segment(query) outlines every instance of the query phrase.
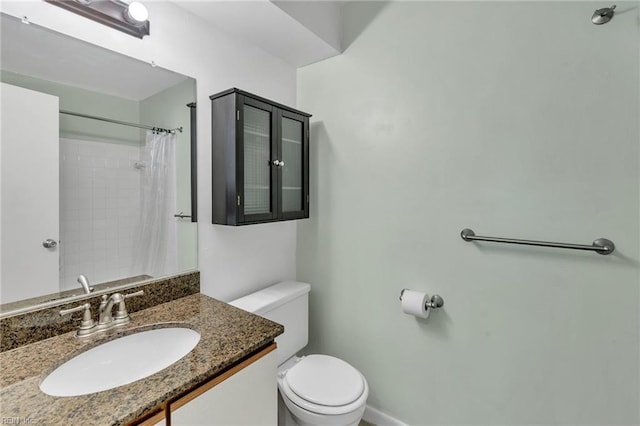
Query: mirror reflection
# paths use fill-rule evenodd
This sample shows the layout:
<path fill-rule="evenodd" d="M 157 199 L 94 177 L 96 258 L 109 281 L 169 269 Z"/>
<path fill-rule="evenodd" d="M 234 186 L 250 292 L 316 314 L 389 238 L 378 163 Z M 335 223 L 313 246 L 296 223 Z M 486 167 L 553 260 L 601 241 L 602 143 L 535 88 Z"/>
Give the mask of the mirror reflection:
<path fill-rule="evenodd" d="M 0 311 L 4 315 L 55 299 L 80 295 L 92 288 L 97 291 L 196 269 L 196 224 L 191 222 L 191 107 L 195 99 L 195 80 L 31 24 L 25 24 L 11 16 L 1 15 L 1 71 L 2 91 L 1 244 Z"/>

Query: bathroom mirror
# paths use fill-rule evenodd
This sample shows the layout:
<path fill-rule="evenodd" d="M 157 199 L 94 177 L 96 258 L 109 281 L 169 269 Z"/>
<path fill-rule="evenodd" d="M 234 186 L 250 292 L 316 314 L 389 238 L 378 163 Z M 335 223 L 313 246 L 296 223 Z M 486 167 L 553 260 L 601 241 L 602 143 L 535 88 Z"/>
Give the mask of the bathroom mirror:
<path fill-rule="evenodd" d="M 195 107 L 196 84 L 194 79 L 2 14 L 0 27 L 2 96 L 1 243 L 0 316 L 7 316 L 64 298 L 81 296 L 84 292 L 77 280 L 80 275 L 86 276 L 95 293 L 130 286 L 135 283 L 197 269 L 197 225 L 192 220 L 192 132 L 192 113 Z M 154 132 L 134 125 L 156 127 Z"/>

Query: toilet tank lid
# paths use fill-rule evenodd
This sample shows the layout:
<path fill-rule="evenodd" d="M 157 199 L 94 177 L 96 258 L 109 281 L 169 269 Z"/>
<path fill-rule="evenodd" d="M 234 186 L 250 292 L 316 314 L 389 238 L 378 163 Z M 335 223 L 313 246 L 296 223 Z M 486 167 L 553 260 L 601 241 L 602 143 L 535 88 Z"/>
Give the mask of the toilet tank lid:
<path fill-rule="evenodd" d="M 250 294 L 241 298 L 228 302 L 231 305 L 252 313 L 260 315 L 268 312 L 287 302 L 310 292 L 310 284 L 296 281 L 284 281 Z"/>

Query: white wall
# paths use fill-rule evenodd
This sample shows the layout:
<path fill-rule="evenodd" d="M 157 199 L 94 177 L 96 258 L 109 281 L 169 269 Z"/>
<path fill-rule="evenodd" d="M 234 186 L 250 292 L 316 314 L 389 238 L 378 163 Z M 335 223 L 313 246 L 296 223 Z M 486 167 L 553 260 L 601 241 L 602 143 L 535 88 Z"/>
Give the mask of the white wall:
<path fill-rule="evenodd" d="M 292 222 L 252 226 L 235 229 L 211 225 L 211 193 L 210 102 L 208 96 L 231 87 L 237 87 L 295 107 L 295 70 L 284 62 L 256 48 L 243 44 L 173 4 L 163 1 L 145 2 L 150 12 L 151 36 L 140 40 L 96 23 L 44 2 L 38 1 L 3 1 L 0 5 L 1 11 L 17 17 L 26 16 L 34 23 L 147 62 L 153 61 L 161 66 L 197 79 L 198 129 L 198 195 L 199 199 L 198 250 L 198 267 L 201 272 L 201 288 L 203 293 L 228 300 L 273 282 L 295 276 L 295 246 L 296 224 Z"/>
<path fill-rule="evenodd" d="M 298 107 L 313 113 L 312 126 L 311 220 L 298 224 L 298 279 L 312 283 L 310 350 L 339 355 L 362 370 L 371 385 L 369 404 L 411 425 L 606 425 L 639 423 L 639 285 L 640 231 L 638 2 L 618 4 L 614 21 L 598 28 L 589 21 L 597 4 L 588 2 L 402 2 L 389 4 L 352 2 L 343 8 L 347 49 L 343 55 L 301 69 L 298 74 Z M 463 242 L 458 233 L 467 226 L 479 234 L 588 244 L 600 236 L 616 242 L 616 252 L 609 256 L 567 250 Z M 424 322 L 401 313 L 398 297 L 402 287 L 442 294 L 446 302 L 444 309 Z"/>

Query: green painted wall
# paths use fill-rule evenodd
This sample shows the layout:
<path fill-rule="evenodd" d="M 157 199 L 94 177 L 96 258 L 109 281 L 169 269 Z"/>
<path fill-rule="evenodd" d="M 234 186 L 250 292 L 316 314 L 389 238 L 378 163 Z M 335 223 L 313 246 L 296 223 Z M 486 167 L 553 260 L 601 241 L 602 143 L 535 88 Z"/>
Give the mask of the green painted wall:
<path fill-rule="evenodd" d="M 411 425 L 639 425 L 640 373 L 640 193 L 639 2 L 618 3 L 614 20 L 598 27 L 589 20 L 597 5 L 590 2 L 464 2 L 349 2 L 343 6 L 345 52 L 341 55 L 298 70 L 298 107 L 313 114 L 311 129 L 311 219 L 297 222 L 298 279 L 311 283 L 310 351 L 337 355 L 359 368 L 370 382 L 369 404 Z M 483 235 L 589 244 L 601 236 L 615 241 L 617 251 L 609 256 L 569 250 L 464 242 L 458 234 L 466 226 Z M 404 287 L 442 295 L 446 306 L 425 321 L 402 313 L 398 296 Z"/>
<path fill-rule="evenodd" d="M 139 110 L 139 103 L 135 101 L 40 79 L 14 73 L 2 70 L 0 74 L 1 81 L 18 86 L 57 96 L 60 98 L 60 109 L 80 113 L 129 122 L 137 123 L 140 117 Z M 80 138 L 91 140 L 136 144 L 140 144 L 140 132 L 134 128 L 60 114 L 60 127 L 61 137 Z"/>
<path fill-rule="evenodd" d="M 196 85 L 195 80 L 190 79 L 163 91 L 140 102 L 140 118 L 142 123 L 165 128 L 183 127 L 183 132 L 176 133 L 176 166 L 177 186 L 176 213 L 181 212 L 191 215 L 191 187 L 190 148 L 190 109 L 185 105 L 195 101 Z M 188 219 L 177 219 L 178 227 L 178 267 L 180 271 L 188 270 L 197 268 L 197 226 Z"/>

